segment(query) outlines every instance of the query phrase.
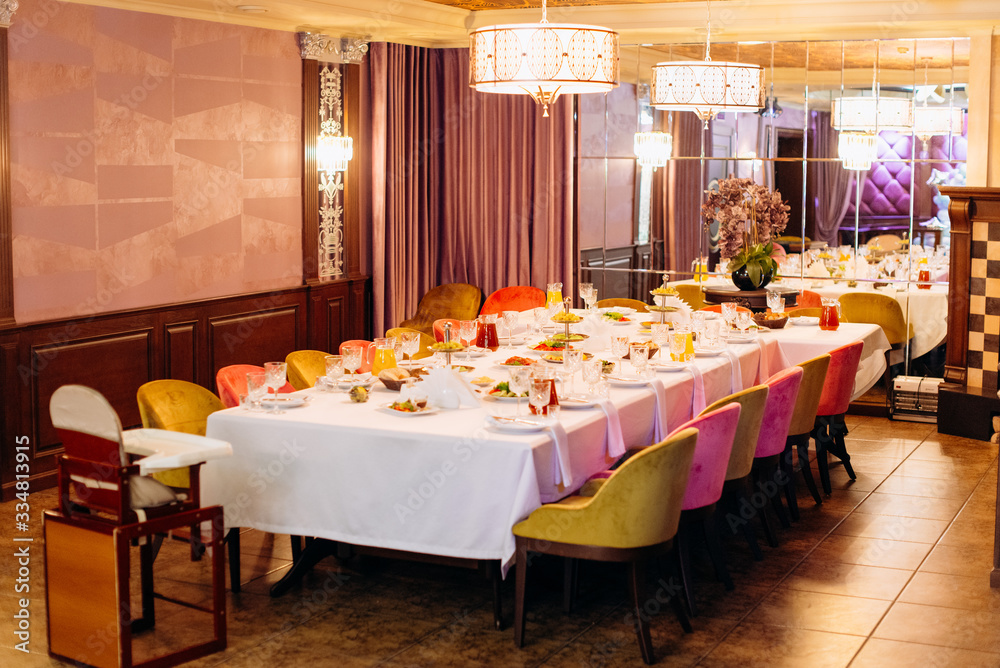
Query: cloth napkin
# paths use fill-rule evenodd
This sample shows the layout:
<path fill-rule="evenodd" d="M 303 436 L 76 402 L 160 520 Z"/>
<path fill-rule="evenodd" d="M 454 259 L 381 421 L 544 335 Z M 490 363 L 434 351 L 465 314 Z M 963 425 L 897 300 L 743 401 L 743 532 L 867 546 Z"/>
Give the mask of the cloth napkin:
<path fill-rule="evenodd" d="M 731 370 L 732 374 L 731 379 L 731 393 L 741 392 L 743 388 L 742 381 L 742 373 L 741 364 L 738 356 L 731 348 L 727 347 L 724 351 L 730 360 L 731 362 Z"/>
<path fill-rule="evenodd" d="M 604 318 L 600 313 L 589 313 L 584 316 L 584 320 L 578 325 L 579 331 L 589 337 L 576 348 L 595 354 L 610 349 L 612 336 L 616 327 L 613 322 Z"/>
<path fill-rule="evenodd" d="M 705 394 L 704 381 L 703 374 L 696 364 L 692 362 L 685 367 L 691 374 L 693 378 L 692 401 L 692 415 L 697 416 L 707 405 Z"/>
<path fill-rule="evenodd" d="M 554 443 L 555 453 L 552 459 L 553 463 L 553 480 L 556 485 L 561 485 L 567 489 L 572 485 L 573 479 L 570 460 L 567 433 L 562 425 L 558 422 L 544 429 L 551 435 Z"/>
<path fill-rule="evenodd" d="M 481 404 L 474 389 L 468 381 L 461 377 L 457 370 L 450 368 L 430 368 L 423 380 L 421 389 L 425 391 L 430 402 L 434 405 L 444 409 L 457 408 L 461 406 L 476 407 Z"/>
<path fill-rule="evenodd" d="M 596 403 L 604 410 L 607 417 L 607 455 L 611 458 L 616 459 L 625 454 L 626 449 L 623 437 L 618 409 L 608 398 L 599 398 Z"/>
<path fill-rule="evenodd" d="M 654 442 L 658 443 L 664 439 L 669 433 L 669 429 L 667 423 L 667 414 L 666 393 L 665 388 L 661 380 L 655 378 L 650 381 L 650 387 L 654 390 L 656 402 L 654 414 Z"/>

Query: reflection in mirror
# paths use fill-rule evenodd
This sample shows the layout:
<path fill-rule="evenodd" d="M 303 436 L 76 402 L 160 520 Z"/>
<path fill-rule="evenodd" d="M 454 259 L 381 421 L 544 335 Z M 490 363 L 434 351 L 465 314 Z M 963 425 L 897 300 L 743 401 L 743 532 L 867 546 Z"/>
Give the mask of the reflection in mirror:
<path fill-rule="evenodd" d="M 703 60 L 705 43 L 622 46 L 622 85 L 607 96 L 578 97 L 577 178 L 578 243 L 582 281 L 594 281 L 602 296 L 644 299 L 666 270 L 672 280 L 692 280 L 696 259 L 706 255 L 719 281 L 728 280 L 718 259 L 716 230 L 702 230 L 700 209 L 705 190 L 727 176 L 746 178 L 779 191 L 792 211 L 780 244 L 788 257 L 781 263 L 782 283 L 811 291 L 880 290 L 894 293 L 916 335 L 896 355 L 907 362 L 906 372 L 934 372 L 936 348 L 943 340 L 948 284 L 948 202 L 937 187 L 965 184 L 969 39 L 932 39 L 712 44 L 712 59 L 760 64 L 765 70 L 765 107 L 759 113 L 724 113 L 704 126 L 694 113 L 657 111 L 648 105 L 651 67 L 659 61 Z M 833 116 L 835 101 L 898 98 L 914 116 L 908 130 L 889 129 L 877 113 L 870 119 L 875 148 L 870 168 L 846 170 L 838 150 L 840 136 Z M 672 136 L 672 157 L 664 167 L 641 167 L 634 156 L 635 132 L 664 131 Z"/>

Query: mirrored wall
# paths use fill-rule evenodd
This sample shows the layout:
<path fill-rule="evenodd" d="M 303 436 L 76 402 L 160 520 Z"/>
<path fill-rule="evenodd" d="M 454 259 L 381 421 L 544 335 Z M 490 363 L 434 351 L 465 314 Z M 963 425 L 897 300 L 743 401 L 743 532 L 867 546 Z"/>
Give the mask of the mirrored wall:
<path fill-rule="evenodd" d="M 949 225 L 946 200 L 938 191 L 939 185 L 965 185 L 970 42 L 967 38 L 858 41 L 712 43 L 711 60 L 751 63 L 764 67 L 766 106 L 757 113 L 723 113 L 704 124 L 692 111 L 666 112 L 649 107 L 651 66 L 660 61 L 702 60 L 705 43 L 622 46 L 622 85 L 606 96 L 578 96 L 577 210 L 580 281 L 594 281 L 600 296 L 644 299 L 667 271 L 671 281 L 691 280 L 696 260 L 703 257 L 709 269 L 723 275 L 726 263 L 719 258 L 716 230 L 703 229 L 700 208 L 706 192 L 728 177 L 748 178 L 778 191 L 790 208 L 788 224 L 780 239 L 787 256 L 781 263 L 781 282 L 826 296 L 849 290 L 878 290 L 896 297 L 914 334 L 896 360 L 906 362 L 906 373 L 940 375 L 947 308 Z M 906 100 L 916 119 L 907 130 L 873 129 L 876 144 L 870 168 L 846 169 L 838 148 L 840 132 L 835 126 L 836 99 L 873 98 Z M 668 131 L 672 137 L 672 156 L 667 165 L 656 169 L 637 165 L 633 144 L 636 131 Z"/>

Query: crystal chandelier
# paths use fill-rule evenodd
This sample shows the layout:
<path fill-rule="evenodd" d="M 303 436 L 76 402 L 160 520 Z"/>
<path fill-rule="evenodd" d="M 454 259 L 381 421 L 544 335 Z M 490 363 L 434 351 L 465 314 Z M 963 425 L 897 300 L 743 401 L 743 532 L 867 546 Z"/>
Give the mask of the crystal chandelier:
<path fill-rule="evenodd" d="M 317 170 L 329 173 L 346 171 L 350 160 L 353 156 L 353 142 L 351 137 L 335 136 L 323 133 L 317 139 Z"/>
<path fill-rule="evenodd" d="M 672 135 L 664 132 L 637 132 L 634 137 L 634 151 L 639 165 L 643 167 L 651 167 L 655 168 L 665 166 L 672 156 Z"/>
<path fill-rule="evenodd" d="M 926 142 L 930 140 L 932 136 L 953 134 L 958 135 L 962 134 L 964 123 L 964 110 L 959 107 L 932 107 L 922 106 L 915 108 L 913 130 L 917 137 Z"/>
<path fill-rule="evenodd" d="M 831 114 L 831 121 L 835 131 L 874 132 L 888 130 L 905 133 L 909 132 L 913 126 L 914 115 L 912 101 L 907 98 L 881 97 L 873 90 L 873 97 L 843 97 L 834 99 Z"/>
<path fill-rule="evenodd" d="M 543 116 L 548 116 L 548 107 L 562 94 L 591 93 L 606 93 L 619 85 L 619 37 L 617 32 L 599 26 L 547 23 L 547 3 L 543 0 L 542 19 L 539 24 L 513 24 L 484 27 L 470 32 L 470 86 L 478 91 L 508 94 L 527 94 L 543 106 Z"/>
<path fill-rule="evenodd" d="M 877 135 L 873 132 L 843 131 L 839 133 L 838 146 L 838 154 L 843 164 L 844 169 L 851 170 L 868 171 L 877 156 Z"/>
<path fill-rule="evenodd" d="M 709 0 L 705 59 L 701 61 L 681 61 L 656 63 L 652 68 L 651 105 L 660 109 L 694 111 L 704 122 L 711 119 L 721 112 L 756 112 L 764 106 L 764 71 L 761 65 L 733 62 L 712 61 L 710 53 L 711 25 L 711 8 Z"/>

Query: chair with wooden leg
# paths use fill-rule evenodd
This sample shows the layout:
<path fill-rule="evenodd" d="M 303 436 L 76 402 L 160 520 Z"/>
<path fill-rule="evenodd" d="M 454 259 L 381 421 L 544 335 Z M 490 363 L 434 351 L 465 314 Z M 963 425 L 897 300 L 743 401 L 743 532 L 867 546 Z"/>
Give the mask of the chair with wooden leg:
<path fill-rule="evenodd" d="M 792 414 L 784 450 L 780 464 L 787 480 L 785 491 L 790 514 L 793 520 L 798 520 L 800 516 L 797 500 L 795 476 L 793 465 L 793 456 L 797 454 L 798 464 L 808 488 L 816 503 L 821 504 L 822 500 L 811 471 L 809 460 L 809 439 L 815 425 L 816 415 L 825 380 L 831 359 L 829 354 L 823 354 L 798 364 L 803 373 Z"/>
<path fill-rule="evenodd" d="M 629 459 L 590 496 L 573 496 L 538 508 L 526 519 L 513 527 L 516 544 L 516 577 L 514 639 L 518 647 L 524 646 L 525 596 L 529 552 L 539 552 L 563 557 L 629 564 L 629 587 L 631 594 L 631 620 L 635 627 L 643 660 L 649 665 L 654 659 L 643 590 L 646 561 L 670 551 L 676 534 L 684 495 L 691 469 L 698 433 L 696 429 L 686 429 L 642 451 Z M 670 602 L 686 631 L 691 628 L 679 596 L 670 596 Z"/>
<path fill-rule="evenodd" d="M 864 343 L 858 341 L 830 351 L 831 360 L 817 410 L 815 423 L 812 433 L 816 448 L 817 464 L 824 491 L 829 495 L 832 491 L 829 474 L 828 453 L 835 455 L 843 464 L 851 479 L 856 481 L 856 475 L 850 462 L 850 457 L 846 449 L 845 437 L 848 432 L 844 418 L 852 397 L 856 378 Z"/>
<path fill-rule="evenodd" d="M 211 458 L 229 456 L 233 452 L 227 442 L 157 429 L 140 429 L 123 432 L 116 412 L 99 392 L 80 385 L 66 385 L 56 390 L 50 402 L 50 415 L 66 453 L 58 459 L 59 507 L 44 514 L 44 543 L 49 656 L 96 666 L 173 666 L 226 648 L 225 606 L 221 506 L 200 507 L 199 464 Z M 206 522 L 211 524 L 211 605 L 207 607 L 190 602 L 170 599 L 155 592 L 153 576 L 154 539 L 169 531 Z M 206 614 L 211 621 L 211 638 L 140 663 L 133 659 L 132 636 L 155 626 L 155 601 L 158 597 Z M 177 466 L 188 467 L 190 487 L 183 495 L 142 473 Z M 139 542 L 139 577 L 141 616 L 134 614 L 130 586 L 130 543 Z M 128 455 L 149 455 L 130 465 Z"/>

